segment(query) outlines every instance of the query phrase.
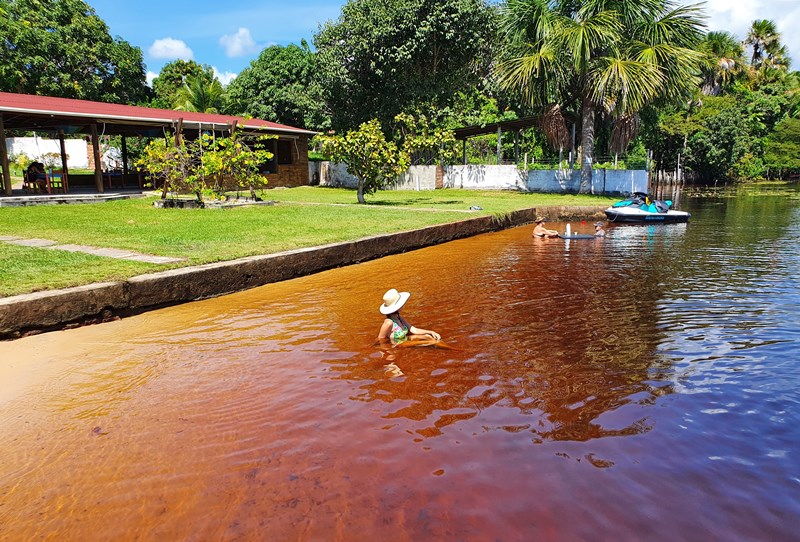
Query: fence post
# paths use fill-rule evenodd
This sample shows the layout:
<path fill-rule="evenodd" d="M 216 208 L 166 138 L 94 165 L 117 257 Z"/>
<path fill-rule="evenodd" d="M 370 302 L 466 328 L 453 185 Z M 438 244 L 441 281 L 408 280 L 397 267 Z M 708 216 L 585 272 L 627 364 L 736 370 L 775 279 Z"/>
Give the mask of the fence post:
<path fill-rule="evenodd" d="M 6 142 L 3 118 L 2 114 L 0 114 L 0 159 L 2 171 L 2 183 L 5 195 L 10 196 L 12 195 L 12 184 L 9 164 L 8 153 Z M 23 170 L 23 176 L 26 174 Z"/>
<path fill-rule="evenodd" d="M 498 128 L 498 132 L 497 137 L 498 135 L 497 146 L 497 165 L 501 165 L 502 149 L 502 129 L 499 125 Z"/>

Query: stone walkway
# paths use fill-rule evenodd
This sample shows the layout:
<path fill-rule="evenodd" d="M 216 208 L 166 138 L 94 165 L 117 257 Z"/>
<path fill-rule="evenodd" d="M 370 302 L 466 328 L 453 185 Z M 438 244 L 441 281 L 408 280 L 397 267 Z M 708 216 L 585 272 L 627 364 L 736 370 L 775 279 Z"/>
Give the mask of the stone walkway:
<path fill-rule="evenodd" d="M 104 257 L 128 260 L 156 264 L 166 264 L 179 262 L 185 260 L 182 258 L 175 258 L 143 254 L 132 251 L 126 250 L 107 248 L 101 248 L 90 246 L 70 244 L 59 244 L 55 241 L 45 239 L 31 238 L 27 239 L 11 236 L 0 236 L 0 242 L 4 242 L 21 246 L 78 252 Z"/>

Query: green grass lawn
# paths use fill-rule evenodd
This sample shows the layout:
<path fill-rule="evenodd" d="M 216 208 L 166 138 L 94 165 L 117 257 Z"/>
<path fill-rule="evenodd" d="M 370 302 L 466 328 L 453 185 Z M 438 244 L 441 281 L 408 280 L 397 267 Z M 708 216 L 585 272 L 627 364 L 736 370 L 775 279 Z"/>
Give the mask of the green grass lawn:
<path fill-rule="evenodd" d="M 24 247 L 0 243 L 0 297 L 46 289 L 60 288 L 110 280 L 119 280 L 160 269 L 158 265 L 106 258 L 79 253 Z"/>
<path fill-rule="evenodd" d="M 605 205 L 618 201 L 620 197 L 608 197 L 584 195 L 540 194 L 507 191 L 487 190 L 444 189 L 444 190 L 410 191 L 381 191 L 365 197 L 368 206 L 419 208 L 449 210 L 467 210 L 472 206 L 481 206 L 486 214 L 499 214 L 519 209 L 546 206 L 587 205 Z M 265 198 L 286 202 L 306 202 L 357 205 L 355 191 L 350 189 L 319 187 L 300 187 L 288 189 L 265 190 Z"/>
<path fill-rule="evenodd" d="M 371 235 L 409 230 L 489 214 L 500 215 L 516 209 L 554 205 L 606 205 L 615 198 L 466 190 L 406 191 L 383 191 L 367 197 L 368 205 L 357 205 L 355 190 L 312 187 L 266 190 L 264 198 L 276 201 L 275 205 L 242 207 L 227 209 L 158 209 L 153 206 L 153 197 L 83 205 L 79 204 L 0 208 L 0 235 L 43 238 L 58 242 L 124 249 L 155 255 L 185 258 L 183 263 L 159 266 L 46 249 L 21 247 L 0 243 L 0 296 L 125 278 L 152 271 L 351 240 Z M 482 207 L 482 211 L 465 212 L 472 206 Z"/>

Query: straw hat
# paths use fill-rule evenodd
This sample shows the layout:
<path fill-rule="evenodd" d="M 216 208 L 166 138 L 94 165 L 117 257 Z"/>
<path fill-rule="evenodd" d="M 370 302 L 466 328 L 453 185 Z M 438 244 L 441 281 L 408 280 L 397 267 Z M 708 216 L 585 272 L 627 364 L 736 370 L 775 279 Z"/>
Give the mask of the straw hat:
<path fill-rule="evenodd" d="M 410 292 L 399 292 L 395 289 L 390 289 L 383 295 L 383 303 L 379 309 L 382 314 L 388 315 L 398 311 L 403 306 L 410 296 Z"/>
<path fill-rule="evenodd" d="M 546 222 L 546 219 L 542 216 L 537 216 L 535 220 L 535 224 L 536 222 L 537 224 Z"/>
<path fill-rule="evenodd" d="M 599 221 L 594 224 L 596 228 L 597 227 L 603 227 L 604 225 L 605 224 L 601 221 Z"/>

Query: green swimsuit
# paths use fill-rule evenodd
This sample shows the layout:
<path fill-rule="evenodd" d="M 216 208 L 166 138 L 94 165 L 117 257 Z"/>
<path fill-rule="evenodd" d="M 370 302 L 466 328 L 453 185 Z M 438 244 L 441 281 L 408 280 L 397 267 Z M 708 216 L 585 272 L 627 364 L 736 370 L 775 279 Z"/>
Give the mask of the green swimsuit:
<path fill-rule="evenodd" d="M 392 315 L 388 317 L 392 322 L 392 329 L 389 336 L 392 342 L 401 342 L 406 340 L 411 326 L 399 315 Z"/>

